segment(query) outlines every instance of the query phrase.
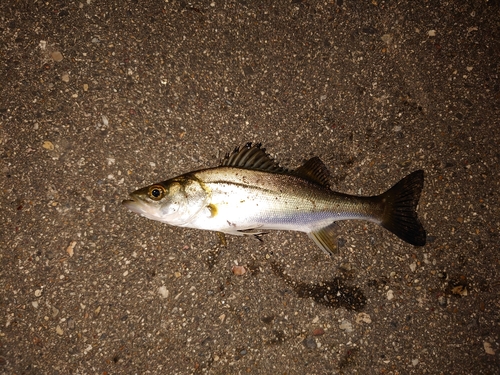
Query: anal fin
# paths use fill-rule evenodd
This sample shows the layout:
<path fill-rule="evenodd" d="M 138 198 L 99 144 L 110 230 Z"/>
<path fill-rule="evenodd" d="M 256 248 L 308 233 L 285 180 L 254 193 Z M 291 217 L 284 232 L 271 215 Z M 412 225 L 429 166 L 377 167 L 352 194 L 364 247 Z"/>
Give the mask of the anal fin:
<path fill-rule="evenodd" d="M 337 237 L 338 230 L 338 226 L 335 222 L 327 226 L 313 231 L 308 233 L 308 235 L 324 252 L 330 256 L 332 256 L 338 252 Z"/>

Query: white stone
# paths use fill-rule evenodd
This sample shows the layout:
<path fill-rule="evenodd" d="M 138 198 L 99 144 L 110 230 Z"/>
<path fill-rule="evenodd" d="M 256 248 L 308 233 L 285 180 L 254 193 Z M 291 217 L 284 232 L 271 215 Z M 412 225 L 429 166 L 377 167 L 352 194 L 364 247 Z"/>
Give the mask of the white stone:
<path fill-rule="evenodd" d="M 388 300 L 392 300 L 394 297 L 394 292 L 392 290 L 388 290 L 386 295 Z"/>
<path fill-rule="evenodd" d="M 158 288 L 158 291 L 161 296 L 161 297 L 165 299 L 169 297 L 169 290 L 164 286 L 162 286 Z"/>

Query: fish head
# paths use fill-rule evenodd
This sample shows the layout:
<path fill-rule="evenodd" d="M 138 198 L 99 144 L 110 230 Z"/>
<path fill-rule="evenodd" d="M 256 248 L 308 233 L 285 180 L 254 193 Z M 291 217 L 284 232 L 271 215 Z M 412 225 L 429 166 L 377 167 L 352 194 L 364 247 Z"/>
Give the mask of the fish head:
<path fill-rule="evenodd" d="M 130 199 L 121 202 L 127 209 L 149 219 L 166 223 L 172 225 L 182 226 L 188 224 L 193 217 L 204 207 L 207 197 L 202 187 L 197 181 L 181 178 L 177 178 L 142 188 L 130 193 Z"/>

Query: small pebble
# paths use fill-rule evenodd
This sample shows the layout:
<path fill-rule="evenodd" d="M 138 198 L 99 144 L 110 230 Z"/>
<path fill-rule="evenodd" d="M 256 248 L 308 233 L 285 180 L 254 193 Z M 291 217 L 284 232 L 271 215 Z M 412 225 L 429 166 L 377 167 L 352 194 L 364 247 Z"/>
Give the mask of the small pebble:
<path fill-rule="evenodd" d="M 83 89 L 85 92 L 88 91 L 89 86 L 87 85 L 89 84 L 83 84 Z"/>
<path fill-rule="evenodd" d="M 242 275 L 246 273 L 246 270 L 244 266 L 238 266 L 236 265 L 232 267 L 232 271 L 234 275 Z"/>
<path fill-rule="evenodd" d="M 394 37 L 390 34 L 384 34 L 381 38 L 381 40 L 387 44 L 390 44 L 392 42 L 393 38 Z"/>
<path fill-rule="evenodd" d="M 344 330 L 349 333 L 353 331 L 352 324 L 348 321 L 347 320 L 343 320 L 339 326 L 340 329 Z"/>
<path fill-rule="evenodd" d="M 69 318 L 67 321 L 68 330 L 69 329 L 74 329 L 75 327 L 75 322 L 73 318 Z"/>
<path fill-rule="evenodd" d="M 45 149 L 50 150 L 54 150 L 54 146 L 52 142 L 48 141 L 44 141 L 42 147 Z"/>
<path fill-rule="evenodd" d="M 486 341 L 484 341 L 483 344 L 484 349 L 487 354 L 491 355 L 495 355 L 495 351 L 492 347 L 490 343 Z"/>
<path fill-rule="evenodd" d="M 366 313 L 359 313 L 356 317 L 356 323 L 358 323 L 358 324 L 362 322 L 369 324 L 372 322 L 370 315 Z"/>
<path fill-rule="evenodd" d="M 77 242 L 76 241 L 72 241 L 67 248 L 66 251 L 70 257 L 73 257 L 74 253 L 74 249 L 76 245 Z"/>
<path fill-rule="evenodd" d="M 428 33 L 428 35 L 432 37 L 436 36 L 436 30 L 429 30 Z"/>
<path fill-rule="evenodd" d="M 161 296 L 161 297 L 165 299 L 169 297 L 169 290 L 164 286 L 162 286 L 158 288 L 158 291 Z"/>
<path fill-rule="evenodd" d="M 54 61 L 59 62 L 63 60 L 63 56 L 60 51 L 55 51 L 51 53 L 51 57 Z"/>
<path fill-rule="evenodd" d="M 303 345 L 308 349 L 315 349 L 317 348 L 317 344 L 315 339 L 311 336 L 309 336 L 302 341 Z"/>
<path fill-rule="evenodd" d="M 317 328 L 313 330 L 312 335 L 315 336 L 320 336 L 324 334 L 325 332 L 323 328 Z"/>
<path fill-rule="evenodd" d="M 67 83 L 68 81 L 69 83 L 70 78 L 68 73 L 64 73 L 61 78 L 63 82 Z"/>
<path fill-rule="evenodd" d="M 58 325 L 57 325 L 56 329 L 56 333 L 59 335 L 63 335 L 64 332 L 62 328 Z"/>
<path fill-rule="evenodd" d="M 456 285 L 458 286 L 454 286 L 451 290 L 452 294 L 464 296 L 466 296 L 468 295 L 468 291 L 466 286 L 462 285 Z"/>
<path fill-rule="evenodd" d="M 386 295 L 388 300 L 392 300 L 394 297 L 394 292 L 392 290 L 388 290 Z"/>
<path fill-rule="evenodd" d="M 42 291 L 41 289 L 37 289 L 35 292 L 35 297 L 40 297 L 42 295 Z"/>

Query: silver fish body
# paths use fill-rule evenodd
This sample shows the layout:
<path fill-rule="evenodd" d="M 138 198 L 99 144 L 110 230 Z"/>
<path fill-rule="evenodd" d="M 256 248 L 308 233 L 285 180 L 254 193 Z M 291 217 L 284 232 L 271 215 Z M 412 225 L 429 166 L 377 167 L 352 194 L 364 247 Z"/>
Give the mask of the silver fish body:
<path fill-rule="evenodd" d="M 420 246 L 425 245 L 425 231 L 419 221 L 415 211 L 423 184 L 423 171 L 415 171 L 386 192 L 378 196 L 364 197 L 349 195 L 332 191 L 328 185 L 329 172 L 319 158 L 313 158 L 294 171 L 289 171 L 281 167 L 258 146 L 247 145 L 228 154 L 219 167 L 195 171 L 131 192 L 131 199 L 122 202 L 128 209 L 148 218 L 177 226 L 215 231 L 235 235 L 261 234 L 269 230 L 286 230 L 306 232 L 320 248 L 330 254 L 336 251 L 335 227 L 333 223 L 340 220 L 358 219 L 371 221 L 385 227 L 407 242 Z"/>

